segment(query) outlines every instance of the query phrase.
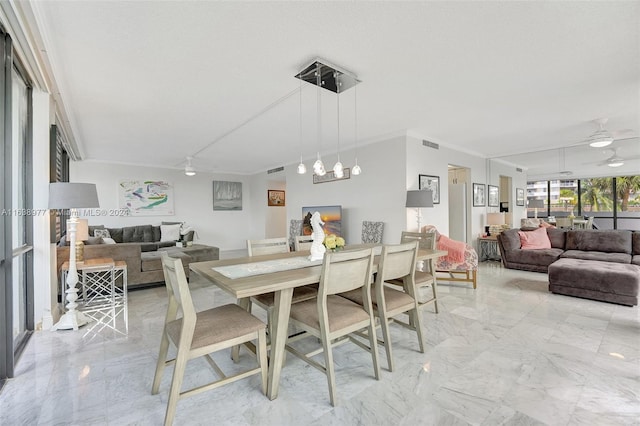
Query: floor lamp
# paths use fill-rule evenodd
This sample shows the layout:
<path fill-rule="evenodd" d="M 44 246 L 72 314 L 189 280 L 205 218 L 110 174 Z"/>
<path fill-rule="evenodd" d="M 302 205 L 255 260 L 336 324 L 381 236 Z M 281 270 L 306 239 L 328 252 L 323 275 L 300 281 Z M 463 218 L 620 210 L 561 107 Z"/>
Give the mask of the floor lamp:
<path fill-rule="evenodd" d="M 430 190 L 409 190 L 407 192 L 406 203 L 405 207 L 410 208 L 415 208 L 417 213 L 417 221 L 418 231 L 416 232 L 421 232 L 421 209 L 426 208 L 433 207 L 433 192 Z"/>
<path fill-rule="evenodd" d="M 70 209 L 70 218 L 67 223 L 68 227 L 68 236 L 70 244 L 69 257 L 69 268 L 66 281 L 67 286 L 66 295 L 66 307 L 67 311 L 53 327 L 52 331 L 63 329 L 77 329 L 88 322 L 87 318 L 80 312 L 76 310 L 77 306 L 78 292 L 76 286 L 78 282 L 78 277 L 76 261 L 76 236 L 78 224 L 78 208 L 92 208 L 99 207 L 97 192 L 95 184 L 81 183 L 57 182 L 49 184 L 49 209 Z"/>

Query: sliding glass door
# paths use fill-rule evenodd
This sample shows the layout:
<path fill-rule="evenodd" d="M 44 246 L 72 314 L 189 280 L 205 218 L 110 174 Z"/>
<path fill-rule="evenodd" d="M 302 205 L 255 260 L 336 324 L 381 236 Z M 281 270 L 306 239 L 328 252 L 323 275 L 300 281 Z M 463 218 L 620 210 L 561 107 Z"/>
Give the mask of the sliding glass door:
<path fill-rule="evenodd" d="M 2 221 L 0 232 L 0 335 L 0 382 L 9 377 L 13 377 L 15 364 L 34 327 L 33 303 L 32 224 L 32 171 L 31 160 L 32 156 L 31 141 L 31 89 L 19 65 L 13 58 L 11 40 L 9 36 L 3 33 L 1 50 L 2 66 L 0 73 L 0 82 L 3 102 L 0 106 L 1 130 L 0 148 L 3 154 L 0 169 L 2 180 L 0 187 L 0 210 Z"/>

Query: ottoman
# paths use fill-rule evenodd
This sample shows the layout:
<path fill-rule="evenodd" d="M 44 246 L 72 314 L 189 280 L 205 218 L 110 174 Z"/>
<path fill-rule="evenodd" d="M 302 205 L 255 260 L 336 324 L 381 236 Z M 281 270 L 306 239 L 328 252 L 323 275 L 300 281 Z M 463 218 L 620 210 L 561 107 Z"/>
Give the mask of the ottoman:
<path fill-rule="evenodd" d="M 603 301 L 630 306 L 638 305 L 638 290 L 640 286 L 640 267 L 630 264 L 578 259 L 562 258 L 551 264 L 548 269 L 549 281 L 549 291 L 554 293 Z"/>

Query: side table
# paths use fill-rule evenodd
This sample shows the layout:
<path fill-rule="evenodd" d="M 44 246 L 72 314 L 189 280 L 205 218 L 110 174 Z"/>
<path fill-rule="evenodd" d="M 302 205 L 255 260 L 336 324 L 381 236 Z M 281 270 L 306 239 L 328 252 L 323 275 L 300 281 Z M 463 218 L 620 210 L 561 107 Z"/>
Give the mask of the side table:
<path fill-rule="evenodd" d="M 80 311 L 96 322 L 88 329 L 85 336 L 95 330 L 99 332 L 107 326 L 120 334 L 128 334 L 127 271 L 126 261 L 115 261 L 109 258 L 87 259 L 77 264 L 80 288 L 78 301 Z M 66 282 L 66 276 L 68 272 L 68 262 L 64 262 L 61 268 L 62 282 Z M 116 319 L 121 314 L 123 314 L 125 332 L 118 329 Z"/>
<path fill-rule="evenodd" d="M 479 237 L 478 239 L 479 257 L 479 261 L 492 260 L 500 261 L 501 258 L 496 237 Z"/>

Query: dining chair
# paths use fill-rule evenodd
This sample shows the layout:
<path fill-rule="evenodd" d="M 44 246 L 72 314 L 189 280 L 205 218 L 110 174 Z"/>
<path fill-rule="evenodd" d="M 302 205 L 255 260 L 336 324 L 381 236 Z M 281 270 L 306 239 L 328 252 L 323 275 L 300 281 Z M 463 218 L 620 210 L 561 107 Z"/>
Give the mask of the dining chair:
<path fill-rule="evenodd" d="M 261 373 L 262 385 L 262 392 L 266 394 L 268 373 L 265 324 L 261 321 L 235 304 L 229 304 L 199 312 L 195 310 L 181 259 L 171 259 L 166 252 L 162 254 L 162 262 L 169 302 L 167 310 L 158 359 L 152 387 L 152 394 L 158 394 L 165 366 L 175 364 L 167 404 L 164 425 L 172 425 L 179 399 L 221 386 L 255 374 Z M 225 375 L 209 354 L 223 349 L 250 342 L 257 340 L 256 351 L 258 367 L 230 376 Z M 187 361 L 204 356 L 209 364 L 220 378 L 213 382 L 185 391 L 181 391 Z M 177 349 L 176 358 L 166 360 L 170 341 Z M 182 311 L 182 317 L 177 317 Z"/>
<path fill-rule="evenodd" d="M 376 280 L 372 292 L 372 304 L 381 326 L 384 344 L 386 352 L 389 372 L 394 368 L 389 322 L 391 319 L 400 324 L 417 332 L 420 353 L 424 353 L 425 344 L 423 332 L 420 321 L 415 281 L 418 241 L 403 244 L 383 246 L 376 276 Z M 353 290 L 339 295 L 359 304 L 363 304 L 362 292 Z M 403 281 L 402 291 L 385 284 L 385 281 L 394 279 Z M 409 313 L 410 321 L 406 323 L 393 318 L 402 313 Z"/>
<path fill-rule="evenodd" d="M 247 240 L 247 247 L 249 256 L 255 256 L 268 254 L 289 253 L 289 244 L 285 237 L 266 239 L 256 240 Z M 274 324 L 273 312 L 275 305 L 275 292 L 271 292 L 250 297 L 249 312 L 251 309 L 251 304 L 255 304 L 267 312 L 267 327 L 269 336 L 273 336 L 272 332 Z M 296 287 L 293 292 L 291 304 L 314 298 L 317 294 L 317 286 L 306 286 Z M 234 351 L 234 360 L 236 356 Z"/>
<path fill-rule="evenodd" d="M 280 237 L 276 238 L 253 240 L 247 240 L 247 248 L 249 256 L 253 256 L 270 254 L 281 253 L 286 253 L 290 251 L 289 245 L 286 237 Z"/>
<path fill-rule="evenodd" d="M 290 323 L 321 340 L 323 350 L 304 353 L 287 344 L 287 350 L 327 375 L 331 405 L 335 406 L 337 401 L 332 342 L 344 337 L 371 353 L 375 379 L 379 380 L 379 367 L 377 355 L 377 342 L 371 297 L 371 287 L 372 267 L 374 255 L 372 249 L 361 249 L 327 253 L 323 261 L 317 297 L 291 306 Z M 363 303 L 359 304 L 337 295 L 357 288 L 362 294 Z M 369 346 L 354 337 L 353 333 L 366 328 L 369 341 Z M 324 365 L 311 357 L 321 352 L 324 356 Z"/>
<path fill-rule="evenodd" d="M 289 242 L 290 249 L 294 249 L 295 245 L 295 237 L 302 235 L 303 231 L 303 219 L 290 219 L 288 243 Z"/>
<path fill-rule="evenodd" d="M 557 228 L 568 229 L 572 229 L 573 227 L 573 220 L 570 218 L 563 218 L 560 217 L 556 218 L 556 226 Z"/>
<path fill-rule="evenodd" d="M 364 221 L 362 223 L 362 243 L 372 243 L 381 244 L 383 239 L 384 222 Z"/>
<path fill-rule="evenodd" d="M 299 235 L 301 236 L 296 236 L 294 242 L 295 251 L 309 251 L 313 242 L 313 239 L 311 235 Z"/>
<path fill-rule="evenodd" d="M 437 281 L 435 272 L 432 268 L 430 260 L 419 264 L 414 277 L 416 288 L 431 286 L 432 290 L 432 296 L 430 299 L 419 301 L 419 305 L 425 305 L 430 303 L 434 304 L 435 313 L 438 313 L 437 294 Z M 434 250 L 436 247 L 436 232 L 413 232 L 403 231 L 401 234 L 401 244 L 417 241 L 420 249 Z M 404 286 L 403 280 L 391 279 L 386 282 L 399 286 Z"/>

